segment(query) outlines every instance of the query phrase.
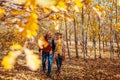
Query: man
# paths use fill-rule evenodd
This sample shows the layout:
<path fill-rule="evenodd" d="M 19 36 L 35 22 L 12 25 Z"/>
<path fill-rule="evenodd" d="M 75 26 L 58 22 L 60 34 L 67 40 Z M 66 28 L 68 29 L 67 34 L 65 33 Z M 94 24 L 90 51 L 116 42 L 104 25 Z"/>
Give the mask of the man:
<path fill-rule="evenodd" d="M 50 76 L 51 71 L 52 67 L 52 56 L 53 58 L 52 51 L 52 40 L 51 36 L 52 38 L 51 32 L 47 32 L 46 35 L 39 38 L 38 43 L 40 50 L 38 51 L 42 50 L 42 64 L 43 72 L 46 73 L 46 60 L 48 57 L 48 69 L 47 76 Z"/>

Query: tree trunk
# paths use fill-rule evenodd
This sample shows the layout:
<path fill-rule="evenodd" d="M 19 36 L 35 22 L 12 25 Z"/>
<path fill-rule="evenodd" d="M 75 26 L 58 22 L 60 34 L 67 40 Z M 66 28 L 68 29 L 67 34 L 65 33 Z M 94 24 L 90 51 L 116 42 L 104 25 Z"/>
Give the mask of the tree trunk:
<path fill-rule="evenodd" d="M 112 35 L 110 42 L 110 60 L 111 60 L 114 53 L 114 32 L 112 26 L 113 21 L 112 20 L 112 14 L 110 12 L 109 14 L 110 18 L 109 16 L 110 22 L 110 35 Z"/>
<path fill-rule="evenodd" d="M 95 32 L 93 32 L 93 42 L 94 54 L 94 58 L 96 61 L 96 42 L 95 37 L 95 35 L 96 37 Z"/>
<path fill-rule="evenodd" d="M 86 30 L 86 32 L 85 35 L 86 33 L 85 38 L 85 53 L 87 57 L 87 51 L 88 53 L 87 49 L 87 45 L 88 37 L 87 33 L 88 34 Z"/>
<path fill-rule="evenodd" d="M 99 25 L 99 35 L 98 33 L 99 39 L 99 58 L 101 58 L 101 51 L 100 53 L 101 49 L 101 39 L 100 32 L 101 34 L 101 30 L 100 26 L 101 28 L 100 22 L 100 18 L 98 16 L 99 23 L 98 27 Z"/>
<path fill-rule="evenodd" d="M 105 53 L 105 32 L 104 34 L 105 30 L 104 32 L 105 28 L 104 26 L 103 28 L 103 35 L 102 33 L 103 37 L 102 45 L 103 49 L 103 53 Z"/>
<path fill-rule="evenodd" d="M 71 36 L 69 32 L 69 43 L 71 46 Z"/>
<path fill-rule="evenodd" d="M 66 42 L 68 55 L 68 56 L 70 60 L 71 55 L 70 57 L 70 52 L 68 40 L 68 33 L 67 32 L 68 32 L 67 28 L 68 30 L 67 26 L 66 19 L 64 19 L 65 23 L 66 30 Z"/>
<path fill-rule="evenodd" d="M 75 43 L 75 47 L 76 53 L 76 58 L 79 58 L 78 51 L 78 42 L 77 37 L 76 26 L 77 28 L 76 23 L 76 19 L 74 17 L 74 37 L 75 41 L 74 39 Z"/>
<path fill-rule="evenodd" d="M 113 42 L 114 44 L 114 40 L 113 35 L 110 41 L 110 61 L 112 58 L 113 53 L 114 55 L 114 47 Z M 110 30 L 112 34 L 113 29 L 112 31 L 112 25 L 110 29 Z"/>
<path fill-rule="evenodd" d="M 119 58 L 120 54 L 120 50 L 118 37 L 118 34 L 115 30 L 115 36 L 117 47 L 118 51 L 117 49 L 118 55 Z M 118 23 L 117 15 L 118 17 L 117 13 L 118 11 L 117 8 L 118 9 L 117 5 L 118 7 L 117 2 L 119 1 L 116 0 L 116 24 Z"/>
<path fill-rule="evenodd" d="M 82 6 L 82 46 L 83 58 L 86 59 L 85 51 L 85 47 L 84 34 L 84 8 Z"/>
<path fill-rule="evenodd" d="M 104 46 L 105 44 L 104 40 L 103 42 L 103 54 L 105 51 L 104 47 L 106 46 Z M 103 38 L 104 39 L 104 35 Z"/>
<path fill-rule="evenodd" d="M 89 12 L 88 16 L 88 20 L 87 23 L 88 21 L 87 25 L 87 29 L 85 33 L 85 51 L 87 57 L 88 54 L 88 47 L 87 49 L 88 43 L 88 28 L 90 24 L 90 12 Z"/>

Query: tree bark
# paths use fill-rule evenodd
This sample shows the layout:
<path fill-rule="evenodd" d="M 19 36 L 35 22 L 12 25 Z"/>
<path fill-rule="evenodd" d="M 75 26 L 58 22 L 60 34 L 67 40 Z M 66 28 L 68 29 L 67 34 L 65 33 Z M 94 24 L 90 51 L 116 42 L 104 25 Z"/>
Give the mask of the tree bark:
<path fill-rule="evenodd" d="M 119 58 L 120 54 L 120 50 L 118 37 L 118 34 L 115 30 L 115 36 L 117 47 L 118 51 L 117 49 L 118 55 Z M 116 25 L 118 22 L 118 16 L 117 18 L 118 14 L 117 16 L 118 9 L 117 5 L 118 7 L 117 2 L 119 1 L 116 0 Z"/>
<path fill-rule="evenodd" d="M 93 42 L 94 54 L 94 58 L 96 61 L 96 39 L 95 41 L 96 38 L 95 37 L 96 35 L 94 31 L 93 34 Z"/>
<path fill-rule="evenodd" d="M 109 15 L 110 23 L 110 35 L 112 35 L 110 42 L 110 60 L 111 60 L 114 53 L 114 31 L 112 27 L 113 20 L 112 19 L 112 15 L 110 11 Z"/>
<path fill-rule="evenodd" d="M 70 59 L 71 55 L 70 57 L 70 52 L 68 40 L 68 32 L 67 34 L 68 30 L 66 29 L 68 29 L 66 21 L 66 19 L 64 19 L 65 23 L 66 31 L 66 42 L 68 55 L 69 59 Z"/>
<path fill-rule="evenodd" d="M 76 19 L 74 17 L 74 37 L 75 41 L 74 39 L 75 43 L 75 47 L 76 53 L 76 58 L 79 58 L 78 51 L 78 45 L 77 34 L 76 29 L 77 25 L 76 27 L 77 22 L 76 24 Z"/>
<path fill-rule="evenodd" d="M 82 46 L 83 58 L 86 59 L 85 50 L 85 46 L 84 33 L 84 7 L 82 7 Z"/>
<path fill-rule="evenodd" d="M 101 28 L 100 22 L 101 24 L 100 19 L 98 16 L 99 26 L 98 24 L 99 28 L 99 35 L 98 33 L 99 39 L 99 58 L 101 58 L 101 51 L 100 53 L 101 49 L 101 39 L 100 32 L 101 34 L 101 30 L 100 26 Z"/>

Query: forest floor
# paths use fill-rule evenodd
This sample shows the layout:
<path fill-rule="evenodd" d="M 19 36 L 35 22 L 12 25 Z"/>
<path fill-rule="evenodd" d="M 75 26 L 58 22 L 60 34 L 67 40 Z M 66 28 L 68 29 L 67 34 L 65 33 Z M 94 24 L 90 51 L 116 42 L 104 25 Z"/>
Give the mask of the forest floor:
<path fill-rule="evenodd" d="M 15 66 L 15 70 L 14 68 L 13 70 L 9 72 L 5 71 L 1 65 L 0 66 L 0 80 L 120 80 L 120 59 L 114 56 L 110 61 L 109 56 L 109 52 L 103 53 L 106 54 L 106 57 L 101 58 L 103 59 L 97 58 L 96 60 L 92 58 L 88 57 L 85 61 L 82 57 L 82 53 L 80 53 L 81 51 L 79 52 L 79 56 L 81 57 L 77 58 L 75 56 L 75 52 L 74 45 L 72 45 L 71 47 L 70 45 L 71 54 L 71 58 L 69 59 L 66 53 L 66 58 L 64 62 L 63 63 L 62 70 L 62 74 L 59 76 L 57 75 L 56 70 L 56 65 L 54 61 L 53 66 L 53 68 L 51 73 L 51 77 L 46 77 L 48 76 L 43 75 L 41 66 L 40 69 L 37 71 L 33 71 L 29 70 L 26 66 L 22 65 L 20 65 L 24 63 L 24 57 L 20 57 Z M 0 63 L 1 61 L 3 56 L 1 52 L 0 54 L 1 54 Z M 91 53 L 91 54 L 95 55 L 92 53 Z M 79 47 L 80 49 L 80 46 Z M 103 57 L 103 54 L 102 55 Z"/>

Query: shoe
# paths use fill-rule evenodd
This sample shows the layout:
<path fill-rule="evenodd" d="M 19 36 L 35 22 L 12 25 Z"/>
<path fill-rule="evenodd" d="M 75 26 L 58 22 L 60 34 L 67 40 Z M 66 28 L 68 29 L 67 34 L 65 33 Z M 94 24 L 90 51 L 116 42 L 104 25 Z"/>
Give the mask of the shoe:
<path fill-rule="evenodd" d="M 48 73 L 45 72 L 43 72 L 42 75 L 44 76 Z"/>
<path fill-rule="evenodd" d="M 47 77 L 51 77 L 51 75 L 49 74 L 47 74 Z"/>
<path fill-rule="evenodd" d="M 60 70 L 58 73 L 58 75 L 59 77 L 62 73 Z"/>

